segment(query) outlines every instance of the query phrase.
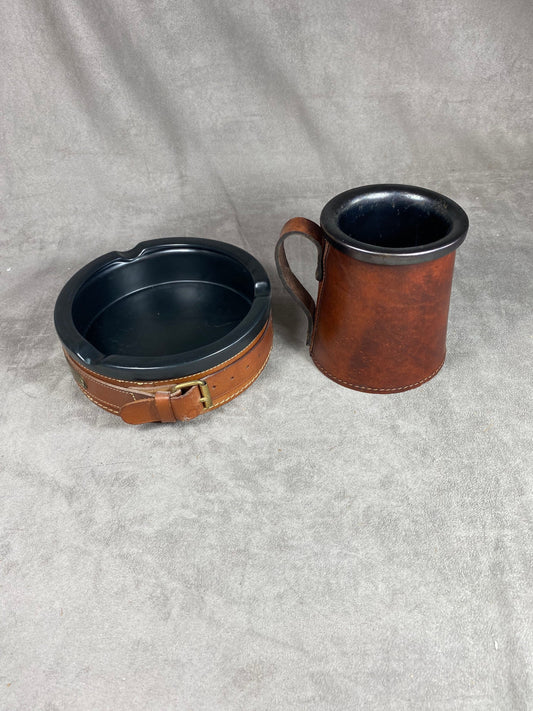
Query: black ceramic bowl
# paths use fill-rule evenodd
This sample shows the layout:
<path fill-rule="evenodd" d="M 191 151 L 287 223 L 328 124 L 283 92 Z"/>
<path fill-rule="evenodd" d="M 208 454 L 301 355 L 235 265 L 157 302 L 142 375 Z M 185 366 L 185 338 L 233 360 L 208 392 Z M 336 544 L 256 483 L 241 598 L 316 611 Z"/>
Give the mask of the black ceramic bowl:
<path fill-rule="evenodd" d="M 65 349 L 75 360 L 95 372 L 110 378 L 139 381 L 177 378 L 199 373 L 221 364 L 246 348 L 260 332 L 268 320 L 270 312 L 270 283 L 264 268 L 255 258 L 240 248 L 218 241 L 190 238 L 169 238 L 143 242 L 127 252 L 112 252 L 96 259 L 77 272 L 63 288 L 56 302 L 54 317 L 56 330 Z"/>

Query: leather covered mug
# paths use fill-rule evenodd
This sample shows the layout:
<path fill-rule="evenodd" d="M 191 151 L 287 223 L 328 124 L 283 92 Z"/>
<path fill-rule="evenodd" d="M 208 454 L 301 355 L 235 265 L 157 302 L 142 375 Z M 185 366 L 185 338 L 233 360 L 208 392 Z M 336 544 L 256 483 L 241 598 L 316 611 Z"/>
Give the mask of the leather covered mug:
<path fill-rule="evenodd" d="M 305 311 L 308 319 L 308 343 L 313 361 L 326 376 L 345 387 L 372 393 L 395 393 L 418 387 L 436 375 L 443 365 L 446 351 L 446 335 L 455 251 L 467 236 L 468 218 L 463 209 L 447 197 L 426 189 L 407 185 L 384 184 L 359 187 L 339 194 L 327 203 L 321 213 L 320 226 L 304 218 L 293 218 L 284 225 L 276 249 L 276 264 L 284 286 Z M 318 252 L 317 279 L 319 283 L 316 303 L 290 269 L 285 250 L 285 240 L 296 232 L 315 242 Z"/>

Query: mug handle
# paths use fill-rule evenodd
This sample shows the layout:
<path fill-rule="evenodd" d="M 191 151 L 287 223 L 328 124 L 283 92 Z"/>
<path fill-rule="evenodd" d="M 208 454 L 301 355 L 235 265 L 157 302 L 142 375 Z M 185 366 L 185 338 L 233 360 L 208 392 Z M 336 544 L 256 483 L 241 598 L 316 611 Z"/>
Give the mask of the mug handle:
<path fill-rule="evenodd" d="M 321 281 L 323 276 L 322 262 L 324 245 L 324 234 L 320 226 L 305 218 L 298 217 L 288 220 L 281 230 L 281 234 L 276 246 L 275 255 L 276 264 L 279 276 L 285 288 L 293 298 L 303 309 L 307 316 L 308 326 L 306 344 L 309 345 L 313 329 L 316 309 L 314 300 L 291 270 L 286 255 L 284 243 L 289 236 L 299 234 L 305 237 L 315 244 L 318 252 L 317 259 L 317 267 L 315 276 L 317 281 Z"/>

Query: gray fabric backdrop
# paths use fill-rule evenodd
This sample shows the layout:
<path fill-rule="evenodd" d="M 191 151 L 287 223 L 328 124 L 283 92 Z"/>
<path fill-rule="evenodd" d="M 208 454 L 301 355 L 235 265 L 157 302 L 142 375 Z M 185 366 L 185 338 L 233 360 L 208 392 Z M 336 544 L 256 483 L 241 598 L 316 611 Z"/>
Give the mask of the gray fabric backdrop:
<path fill-rule="evenodd" d="M 12 711 L 74 709 L 149 710 L 533 709 L 533 497 L 531 444 L 532 148 L 533 5 L 527 0 L 252 1 L 6 0 L 2 5 L 4 100 L 5 193 L 0 271 L 2 336 L 0 607 L 0 708 Z M 64 363 L 52 324 L 53 301 L 73 271 L 106 250 L 130 248 L 140 240 L 173 234 L 217 238 L 245 247 L 261 260 L 272 277 L 276 339 L 270 362 L 259 381 L 236 401 L 187 425 L 129 427 L 81 397 Z M 284 220 L 300 213 L 315 220 L 328 197 L 359 184 L 391 181 L 419 184 L 443 192 L 462 204 L 471 218 L 470 236 L 458 252 L 445 368 L 421 389 L 391 397 L 351 392 L 329 381 L 313 365 L 304 348 L 305 318 L 281 288 L 273 264 L 274 243 Z M 313 249 L 298 242 L 290 252 L 294 266 L 311 283 Z"/>

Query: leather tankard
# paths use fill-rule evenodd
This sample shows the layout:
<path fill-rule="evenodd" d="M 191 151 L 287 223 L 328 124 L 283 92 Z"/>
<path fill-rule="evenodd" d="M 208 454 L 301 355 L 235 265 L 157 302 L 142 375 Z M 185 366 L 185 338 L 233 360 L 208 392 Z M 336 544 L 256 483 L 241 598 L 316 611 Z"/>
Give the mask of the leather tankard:
<path fill-rule="evenodd" d="M 276 265 L 284 286 L 305 311 L 308 321 L 307 341 L 314 364 L 327 376 L 345 387 L 372 393 L 396 393 L 420 386 L 438 373 L 445 360 L 447 323 L 456 248 L 465 240 L 469 220 L 463 209 L 447 197 L 426 189 L 407 185 L 383 184 L 351 189 L 331 199 L 322 210 L 320 226 L 304 218 L 293 218 L 284 225 L 276 249 Z M 285 250 L 285 240 L 296 232 L 312 240 L 318 249 L 317 279 L 319 283 L 316 306 L 311 296 L 290 269 Z"/>

